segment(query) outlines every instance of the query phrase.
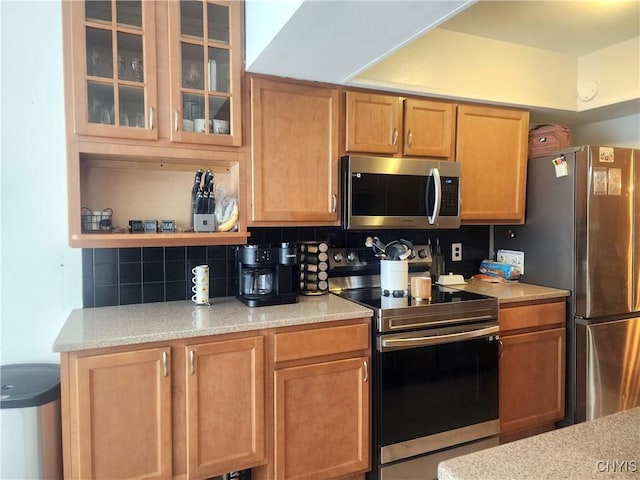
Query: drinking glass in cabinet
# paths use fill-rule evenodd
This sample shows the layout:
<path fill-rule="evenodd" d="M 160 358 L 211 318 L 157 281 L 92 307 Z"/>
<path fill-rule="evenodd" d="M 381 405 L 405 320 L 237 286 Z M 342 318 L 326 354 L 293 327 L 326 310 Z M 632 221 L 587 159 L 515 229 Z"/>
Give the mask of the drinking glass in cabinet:
<path fill-rule="evenodd" d="M 113 74 L 112 57 L 113 53 L 111 33 L 109 30 L 87 27 L 86 30 L 87 75 L 98 77 L 111 78 Z"/>
<path fill-rule="evenodd" d="M 118 32 L 117 37 L 117 44 L 118 54 L 117 58 L 118 66 L 118 79 L 123 80 L 141 82 L 143 81 L 143 44 L 141 35 Z"/>
<path fill-rule="evenodd" d="M 114 124 L 114 118 L 113 114 L 114 108 L 114 99 L 113 88 L 111 85 L 94 82 L 88 82 L 88 120 L 90 123 L 109 124 Z"/>
<path fill-rule="evenodd" d="M 131 126 L 139 128 L 145 128 L 144 105 L 144 89 L 141 87 L 134 87 L 121 85 L 118 89 L 119 95 L 119 101 L 120 123 L 121 126 Z"/>

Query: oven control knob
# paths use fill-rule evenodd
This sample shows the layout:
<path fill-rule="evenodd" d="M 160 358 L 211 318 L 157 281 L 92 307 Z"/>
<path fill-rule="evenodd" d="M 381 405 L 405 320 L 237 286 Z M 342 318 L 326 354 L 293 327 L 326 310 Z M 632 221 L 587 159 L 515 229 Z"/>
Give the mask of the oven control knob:
<path fill-rule="evenodd" d="M 342 262 L 344 258 L 342 253 L 339 252 L 334 254 L 333 258 L 336 263 L 338 263 Z"/>
<path fill-rule="evenodd" d="M 347 256 L 347 261 L 349 262 L 353 262 L 357 260 L 357 254 L 354 252 L 349 252 Z"/>
<path fill-rule="evenodd" d="M 426 250 L 424 249 L 422 249 L 418 251 L 418 254 L 419 258 L 426 258 L 427 256 L 428 255 Z"/>

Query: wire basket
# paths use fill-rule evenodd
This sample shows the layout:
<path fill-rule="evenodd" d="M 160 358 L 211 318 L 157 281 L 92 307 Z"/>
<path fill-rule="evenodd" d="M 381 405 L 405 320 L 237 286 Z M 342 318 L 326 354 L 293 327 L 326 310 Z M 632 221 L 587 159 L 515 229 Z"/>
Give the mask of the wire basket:
<path fill-rule="evenodd" d="M 101 211 L 93 211 L 88 208 L 84 207 L 81 210 L 81 228 L 83 233 L 101 233 L 110 232 L 112 228 L 112 223 L 111 219 L 113 212 L 109 207 Z"/>

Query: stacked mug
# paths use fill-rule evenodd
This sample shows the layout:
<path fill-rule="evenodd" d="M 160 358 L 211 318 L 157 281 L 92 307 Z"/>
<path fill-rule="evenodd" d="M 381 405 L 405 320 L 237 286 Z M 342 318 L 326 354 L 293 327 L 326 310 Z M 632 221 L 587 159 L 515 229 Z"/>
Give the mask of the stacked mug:
<path fill-rule="evenodd" d="M 329 293 L 328 276 L 328 243 L 324 241 L 306 241 L 304 242 L 299 242 L 299 255 L 298 262 L 300 275 L 299 292 L 304 295 L 319 295 Z"/>
<path fill-rule="evenodd" d="M 191 298 L 196 305 L 209 305 L 209 269 L 208 265 L 197 265 L 192 270 L 193 275 L 192 280 L 193 284 L 192 289 L 193 294 Z"/>

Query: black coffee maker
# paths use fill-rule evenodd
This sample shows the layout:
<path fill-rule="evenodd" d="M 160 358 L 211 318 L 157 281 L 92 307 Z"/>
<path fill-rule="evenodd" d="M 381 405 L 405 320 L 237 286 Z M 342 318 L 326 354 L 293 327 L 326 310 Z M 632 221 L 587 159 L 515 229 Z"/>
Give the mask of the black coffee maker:
<path fill-rule="evenodd" d="M 237 298 L 249 307 L 254 307 L 294 303 L 298 302 L 298 297 L 294 290 L 294 278 L 297 254 L 295 244 L 282 243 L 278 246 L 270 245 L 245 245 L 238 247 L 238 277 L 239 289 Z"/>

